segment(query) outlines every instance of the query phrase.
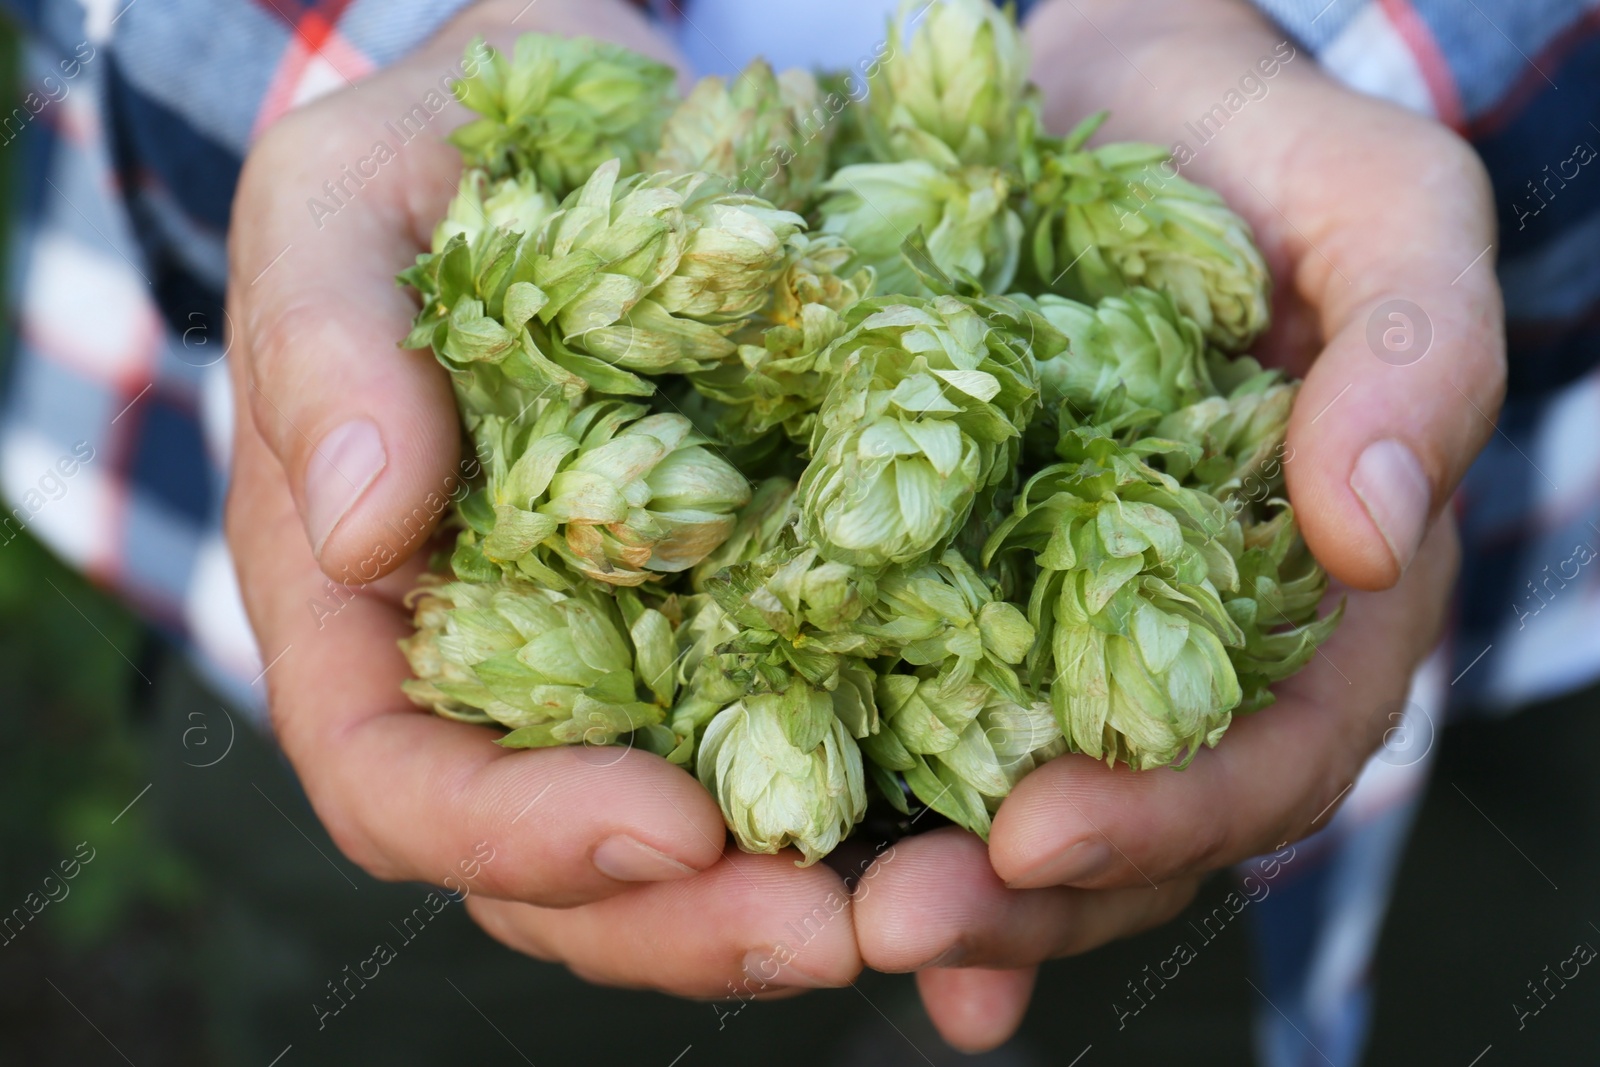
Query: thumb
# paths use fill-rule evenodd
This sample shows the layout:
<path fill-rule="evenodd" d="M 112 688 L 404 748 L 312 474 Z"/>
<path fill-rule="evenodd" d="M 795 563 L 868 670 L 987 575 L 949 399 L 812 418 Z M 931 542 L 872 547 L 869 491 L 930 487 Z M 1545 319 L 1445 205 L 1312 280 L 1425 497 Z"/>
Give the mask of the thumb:
<path fill-rule="evenodd" d="M 457 422 L 448 377 L 429 353 L 398 350 L 415 309 L 393 278 L 424 246 L 417 219 L 438 216 L 452 193 L 459 162 L 442 138 L 450 116 L 445 110 L 409 142 L 398 142 L 386 102 L 423 98 L 427 85 L 450 76 L 446 62 L 436 71 L 388 72 L 277 122 L 253 149 L 240 179 L 230 241 L 230 304 L 239 332 L 232 355 L 250 418 L 283 467 L 309 542 L 326 573 L 345 582 L 365 582 L 387 573 L 421 546 L 464 483 Z"/>
<path fill-rule="evenodd" d="M 1443 510 L 1470 463 L 1493 432 L 1504 388 L 1503 311 L 1492 258 L 1494 234 L 1487 183 L 1475 156 L 1457 141 L 1439 136 L 1426 154 L 1408 153 L 1407 170 L 1343 200 L 1357 218 L 1332 219 L 1319 235 L 1307 229 L 1305 238 L 1318 244 L 1302 259 L 1302 291 L 1315 291 L 1326 345 L 1308 371 L 1290 422 L 1283 470 L 1297 518 L 1312 551 L 1333 576 L 1361 590 L 1391 587 L 1415 556 L 1431 521 Z M 1327 276 L 1311 283 L 1320 266 Z"/>

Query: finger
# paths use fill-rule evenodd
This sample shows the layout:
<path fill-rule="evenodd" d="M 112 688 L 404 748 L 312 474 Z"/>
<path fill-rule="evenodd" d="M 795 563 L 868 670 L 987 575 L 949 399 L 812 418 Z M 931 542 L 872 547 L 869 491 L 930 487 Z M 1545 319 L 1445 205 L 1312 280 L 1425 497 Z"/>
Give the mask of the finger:
<path fill-rule="evenodd" d="M 433 73 L 379 75 L 364 93 L 296 114 L 274 126 L 254 149 L 241 176 L 230 251 L 234 321 L 240 328 L 237 371 L 243 376 L 245 408 L 284 470 L 308 540 L 328 574 L 347 582 L 368 580 L 390 570 L 424 542 L 460 487 L 459 432 L 447 376 L 428 352 L 398 350 L 415 308 L 392 278 L 423 249 L 424 218 L 442 214 L 460 166 L 454 151 L 440 138 L 451 117 L 446 111 L 367 180 L 350 168 L 351 160 L 373 160 L 374 142 L 390 140 L 386 106 Z"/>
<path fill-rule="evenodd" d="M 563 961 L 581 977 L 601 984 L 653 989 L 682 996 L 710 997 L 741 1001 L 781 991 L 843 986 L 860 972 L 849 895 L 839 877 L 823 865 L 796 868 L 793 854 L 753 856 L 730 850 L 720 863 L 690 880 L 647 886 L 581 908 L 556 910 L 470 897 L 469 910 L 486 931 L 511 947 L 542 959 Z"/>
<path fill-rule="evenodd" d="M 442 720 L 411 705 L 399 689 L 409 670 L 395 643 L 412 631 L 408 615 L 386 598 L 359 591 L 335 600 L 309 551 L 284 483 L 285 474 L 247 424 L 238 433 L 228 523 L 240 579 L 268 668 L 264 675 L 276 732 L 320 817 L 343 852 L 377 877 L 441 882 L 486 846 L 496 853 L 472 885 L 475 892 L 558 905 L 581 903 L 621 891 L 639 881 L 682 878 L 717 862 L 726 833 L 715 803 L 692 777 L 655 756 L 611 747 L 512 752 L 493 744 L 496 731 Z"/>
<path fill-rule="evenodd" d="M 857 938 L 864 964 L 878 971 L 898 972 L 947 967 L 1026 968 L 1048 959 L 1079 954 L 1176 916 L 1193 894 L 1195 881 L 1095 891 L 1067 888 L 1009 889 L 995 872 L 983 841 L 962 829 L 948 828 L 901 840 L 866 871 L 854 897 Z"/>
<path fill-rule="evenodd" d="M 1502 308 L 1493 268 L 1493 194 L 1474 151 L 1442 126 L 1337 85 L 1250 8 L 1224 0 L 1199 0 L 1187 5 L 1047 4 L 1040 8 L 1029 29 L 1053 123 L 1062 128 L 1094 106 L 1112 109 L 1101 140 L 1136 139 L 1183 146 L 1174 155 L 1184 177 L 1212 186 L 1251 223 L 1277 281 L 1276 326 L 1263 347 L 1307 378 L 1289 426 L 1285 477 L 1308 545 L 1333 576 L 1358 589 L 1393 586 L 1493 427 L 1504 384 Z M 1220 88 L 1237 85 L 1245 73 L 1260 93 L 1209 134 L 1197 131 L 1192 119 L 1213 114 Z M 1102 34 L 1128 44 L 1127 53 L 1082 45 Z M 1161 93 L 1150 92 L 1151 72 L 1161 81 Z"/>
<path fill-rule="evenodd" d="M 927 1013 L 943 1039 L 958 1050 L 971 1055 L 988 1051 L 1010 1039 L 1025 1017 L 1037 975 L 1037 967 L 1005 970 L 930 968 L 917 973 L 916 982 Z"/>
<path fill-rule="evenodd" d="M 1380 711 L 1405 691 L 1411 674 L 1439 630 L 1457 555 L 1452 524 L 1438 523 L 1413 567 L 1394 591 L 1351 595 L 1343 623 L 1301 674 L 1277 687 L 1279 702 L 1261 712 L 1236 719 L 1215 749 L 1203 749 L 1186 769 L 1134 771 L 1075 755 L 1058 758 L 1025 777 L 997 812 L 990 841 L 990 858 L 1000 878 L 1015 888 L 1067 885 L 1103 888 L 1159 884 L 1182 875 L 1210 870 L 1275 848 L 1323 826 L 1390 724 Z"/>

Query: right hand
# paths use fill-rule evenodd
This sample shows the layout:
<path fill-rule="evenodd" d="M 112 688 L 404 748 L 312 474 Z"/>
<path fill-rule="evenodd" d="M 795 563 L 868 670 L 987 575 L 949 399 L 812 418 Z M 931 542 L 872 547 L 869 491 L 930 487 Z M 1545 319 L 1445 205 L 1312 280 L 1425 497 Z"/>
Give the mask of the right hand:
<path fill-rule="evenodd" d="M 618 0 L 495 0 L 471 7 L 414 56 L 275 122 L 252 149 L 240 179 L 230 238 L 231 369 L 237 425 L 226 524 L 245 602 L 262 650 L 272 721 L 317 813 L 342 851 L 376 878 L 458 884 L 486 842 L 495 859 L 477 866 L 467 909 L 489 933 L 516 949 L 565 964 L 589 980 L 710 998 L 845 984 L 861 969 L 845 885 L 826 865 L 797 869 L 788 857 L 747 856 L 727 848 L 719 807 L 693 777 L 647 753 L 609 749 L 505 750 L 493 744 L 497 731 L 438 719 L 410 704 L 399 688 L 409 670 L 395 643 L 412 630 L 402 599 L 424 567 L 425 544 L 459 479 L 459 431 L 448 378 L 429 353 L 397 350 L 415 308 L 392 278 L 422 250 L 454 190 L 462 164 L 443 136 L 466 115 L 452 100 L 413 141 L 397 147 L 389 127 L 438 88 L 476 33 L 505 48 L 522 31 L 602 36 L 673 63 L 675 56 L 638 13 Z M 396 153 L 358 188 L 346 177 L 382 138 Z M 343 181 L 351 193 L 334 214 L 310 212 L 310 197 L 332 206 L 323 183 Z M 790 928 L 814 926 L 818 908 L 830 918 L 800 947 Z"/>

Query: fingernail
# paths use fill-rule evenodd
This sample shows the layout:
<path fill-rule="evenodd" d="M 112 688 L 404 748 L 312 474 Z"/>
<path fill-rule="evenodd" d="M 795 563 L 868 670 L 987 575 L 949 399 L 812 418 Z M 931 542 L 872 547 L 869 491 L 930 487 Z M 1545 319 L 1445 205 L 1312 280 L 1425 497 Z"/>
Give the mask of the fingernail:
<path fill-rule="evenodd" d="M 792 961 L 793 951 L 786 947 L 768 950 L 754 949 L 746 953 L 742 966 L 745 973 L 763 988 L 772 987 L 820 989 L 833 987 L 835 983 L 825 982 L 795 968 Z"/>
<path fill-rule="evenodd" d="M 1081 840 L 1042 861 L 1019 877 L 1008 882 L 1008 887 L 1015 889 L 1031 889 L 1074 884 L 1095 877 L 1110 865 L 1113 851 L 1104 839 L 1096 837 Z"/>
<path fill-rule="evenodd" d="M 326 434 L 318 444 L 308 463 L 305 476 L 306 528 L 315 554 L 320 557 L 324 544 L 334 529 L 386 466 L 387 457 L 378 428 L 371 421 L 355 420 L 343 424 Z"/>
<path fill-rule="evenodd" d="M 685 877 L 696 873 L 694 869 L 628 835 L 617 835 L 603 840 L 593 853 L 592 862 L 601 873 L 616 880 L 631 882 L 663 881 Z"/>
<path fill-rule="evenodd" d="M 1431 508 L 1431 485 L 1416 455 L 1405 444 L 1393 439 L 1384 439 L 1369 445 L 1361 455 L 1350 478 L 1351 488 L 1361 500 L 1372 520 L 1384 538 L 1402 571 L 1409 566 L 1422 540 Z"/>

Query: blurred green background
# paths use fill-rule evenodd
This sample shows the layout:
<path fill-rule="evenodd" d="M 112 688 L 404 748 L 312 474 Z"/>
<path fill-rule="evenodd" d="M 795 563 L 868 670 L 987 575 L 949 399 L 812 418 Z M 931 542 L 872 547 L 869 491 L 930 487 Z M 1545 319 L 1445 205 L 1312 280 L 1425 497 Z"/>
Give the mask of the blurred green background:
<path fill-rule="evenodd" d="M 1158 930 L 1046 970 L 1022 1036 L 999 1052 L 972 1061 L 944 1049 L 922 1016 L 909 978 L 866 974 L 855 988 L 751 1006 L 724 1024 L 713 1006 L 584 986 L 559 968 L 524 959 L 487 942 L 455 907 L 333 1025 L 319 1031 L 312 1005 L 341 966 L 369 955 L 374 934 L 421 900 L 420 886 L 380 886 L 336 855 L 272 746 L 199 686 L 160 639 L 25 536 L 0 548 L 0 921 L 22 908 L 29 917 L 0 933 L 0 1065 L 226 1065 L 506 1063 L 679 1065 L 744 1062 L 780 1064 L 1227 1065 L 1249 1064 L 1251 1013 L 1263 1005 L 1250 984 L 1250 930 L 1234 926 L 1124 1031 L 1111 1006 L 1146 966 L 1170 955 L 1174 934 Z M 1580 978 L 1521 1028 L 1512 1005 L 1580 939 L 1600 943 L 1600 784 L 1593 767 L 1600 731 L 1593 691 L 1503 721 L 1461 724 L 1446 733 L 1376 964 L 1379 993 L 1370 1065 L 1594 1064 L 1600 1057 L 1600 977 Z M 196 767 L 212 757 L 185 732 L 201 725 L 207 745 L 221 745 L 237 724 L 237 742 L 218 769 Z M 0 86 L 15 86 L 15 40 L 0 26 Z M 62 898 L 31 910 L 59 887 L 60 864 L 90 854 Z M 1214 907 L 1230 883 L 1214 877 L 1184 920 Z M 16 154 L 0 155 L 0 196 L 9 204 Z"/>

